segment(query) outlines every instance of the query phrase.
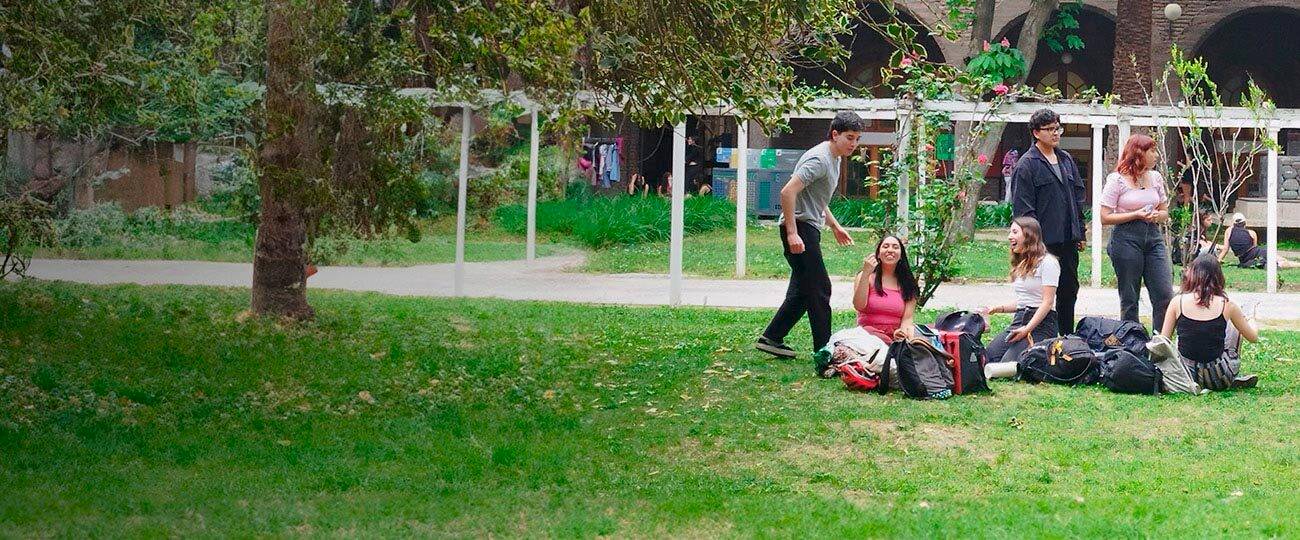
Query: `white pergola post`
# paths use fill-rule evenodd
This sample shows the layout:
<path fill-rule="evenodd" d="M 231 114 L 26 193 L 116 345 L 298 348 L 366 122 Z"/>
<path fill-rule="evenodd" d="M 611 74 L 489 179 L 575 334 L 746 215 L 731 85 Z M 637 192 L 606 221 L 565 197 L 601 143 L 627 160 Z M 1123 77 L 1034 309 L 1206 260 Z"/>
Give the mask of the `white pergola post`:
<path fill-rule="evenodd" d="M 472 126 L 472 109 L 468 106 L 462 106 L 462 127 L 460 147 L 459 177 L 457 207 L 456 236 L 454 275 L 454 296 L 464 296 L 464 260 L 467 188 L 468 179 L 469 149 Z"/>
<path fill-rule="evenodd" d="M 910 203 L 910 186 L 907 180 L 908 175 L 904 174 L 901 177 L 897 193 L 897 211 L 898 227 L 896 232 L 906 240 L 909 235 Z M 901 164 L 909 150 L 909 144 L 911 136 L 911 129 L 908 112 L 900 108 L 896 122 L 897 142 L 894 167 Z"/>
<path fill-rule="evenodd" d="M 1101 260 L 1102 226 L 1100 214 L 1100 204 L 1103 185 L 1103 135 L 1105 124 L 1092 124 L 1092 174 L 1091 235 L 1091 287 L 1101 287 Z"/>
<path fill-rule="evenodd" d="M 744 277 L 746 273 L 747 211 L 747 193 L 748 169 L 747 165 L 748 141 L 748 120 L 738 120 L 737 144 L 736 207 L 736 266 L 735 273 L 737 277 Z"/>
<path fill-rule="evenodd" d="M 527 201 L 526 261 L 533 261 L 536 256 L 536 215 L 538 180 L 538 170 L 539 136 L 540 128 L 538 111 L 534 108 L 531 112 L 531 127 L 529 165 L 529 179 Z"/>
<path fill-rule="evenodd" d="M 1118 160 L 1120 157 L 1127 142 L 1131 135 L 1131 125 L 1129 119 L 1124 117 L 1118 118 L 1118 132 L 1117 151 L 1116 155 Z"/>
<path fill-rule="evenodd" d="M 917 114 L 914 118 L 916 125 L 914 129 L 916 134 L 915 149 L 918 163 L 917 166 L 917 183 L 918 191 L 922 189 L 926 183 L 927 171 L 927 155 L 926 151 L 927 139 L 926 126 L 923 114 Z M 920 195 L 918 194 L 917 206 L 916 210 L 917 220 L 916 226 L 919 230 L 924 227 L 921 224 L 925 218 L 924 204 Z"/>
<path fill-rule="evenodd" d="M 1276 145 L 1278 142 L 1279 132 L 1278 128 L 1268 128 L 1268 137 L 1272 143 L 1269 148 L 1267 156 L 1267 173 L 1268 177 L 1267 188 L 1267 265 L 1266 272 L 1267 292 L 1276 293 L 1278 289 L 1278 207 L 1279 185 L 1279 159 Z"/>
<path fill-rule="evenodd" d="M 671 202 L 670 257 L 670 279 L 669 304 L 674 307 L 681 305 L 684 212 L 685 180 L 686 123 L 682 122 L 674 126 L 673 135 Z"/>

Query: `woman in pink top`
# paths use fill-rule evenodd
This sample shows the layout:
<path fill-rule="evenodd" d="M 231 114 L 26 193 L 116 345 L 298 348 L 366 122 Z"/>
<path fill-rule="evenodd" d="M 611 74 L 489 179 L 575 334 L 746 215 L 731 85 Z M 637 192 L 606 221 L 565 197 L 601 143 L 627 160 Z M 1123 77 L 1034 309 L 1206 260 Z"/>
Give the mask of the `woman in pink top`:
<path fill-rule="evenodd" d="M 1145 282 L 1153 307 L 1153 329 L 1161 329 L 1168 305 L 1173 296 L 1172 273 L 1169 252 L 1160 224 L 1168 220 L 1168 202 L 1163 177 L 1153 169 L 1160 158 L 1155 141 L 1146 135 L 1137 134 L 1130 137 L 1121 155 L 1116 171 L 1108 177 L 1100 201 L 1102 225 L 1114 225 L 1107 250 L 1117 277 L 1122 319 L 1138 322 L 1138 306 L 1141 284 Z"/>
<path fill-rule="evenodd" d="M 855 278 L 853 305 L 858 314 L 858 324 L 887 343 L 897 339 L 910 339 L 914 334 L 914 314 L 919 293 L 919 287 L 910 267 L 904 246 L 897 236 L 885 236 L 878 243 L 873 254 L 864 259 L 862 268 Z"/>

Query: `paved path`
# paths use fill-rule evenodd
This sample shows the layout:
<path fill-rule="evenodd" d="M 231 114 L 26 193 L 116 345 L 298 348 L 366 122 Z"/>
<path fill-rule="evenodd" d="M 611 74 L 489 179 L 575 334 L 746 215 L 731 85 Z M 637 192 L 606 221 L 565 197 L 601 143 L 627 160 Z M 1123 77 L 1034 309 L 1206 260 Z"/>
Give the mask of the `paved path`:
<path fill-rule="evenodd" d="M 582 254 L 540 258 L 531 265 L 523 261 L 466 263 L 465 294 L 471 297 L 488 297 L 518 300 L 538 300 L 612 304 L 665 305 L 668 300 L 668 276 L 647 274 L 590 274 L 574 271 L 584 263 Z M 34 259 L 29 274 L 34 278 L 96 284 L 169 284 L 247 287 L 251 282 L 252 264 L 180 261 L 55 260 Z M 453 264 L 441 264 L 398 268 L 356 267 L 323 267 L 309 281 L 309 287 L 374 292 L 415 296 L 453 296 Z M 682 298 L 685 305 L 775 309 L 782 299 L 787 283 L 774 280 L 734 280 L 690 278 L 684 280 Z M 929 305 L 968 308 L 1007 302 L 1013 296 L 1008 284 L 944 284 Z M 1259 318 L 1266 321 L 1300 323 L 1300 293 L 1277 294 L 1234 292 L 1233 299 L 1248 308 L 1259 302 Z M 1117 292 L 1111 288 L 1083 288 L 1077 307 L 1078 314 L 1115 316 L 1119 309 Z M 847 310 L 851 304 L 851 282 L 835 279 L 832 306 Z M 1143 314 L 1149 316 L 1150 308 L 1144 299 Z"/>

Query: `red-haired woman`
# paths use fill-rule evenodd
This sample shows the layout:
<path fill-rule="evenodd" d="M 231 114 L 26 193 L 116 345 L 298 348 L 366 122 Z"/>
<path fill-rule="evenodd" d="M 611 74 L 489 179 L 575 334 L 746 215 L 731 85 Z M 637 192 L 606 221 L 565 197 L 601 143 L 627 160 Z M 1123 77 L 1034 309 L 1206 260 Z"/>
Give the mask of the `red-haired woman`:
<path fill-rule="evenodd" d="M 1172 274 L 1169 252 L 1159 223 L 1167 221 L 1169 204 L 1163 177 L 1154 168 L 1160 157 L 1155 141 L 1146 135 L 1137 134 L 1130 137 L 1122 152 L 1116 172 L 1109 175 L 1100 200 L 1102 225 L 1114 225 L 1107 250 L 1117 277 L 1122 319 L 1138 322 L 1138 305 L 1141 285 L 1145 282 L 1153 308 L 1153 329 L 1162 329 L 1166 310 L 1173 295 Z"/>

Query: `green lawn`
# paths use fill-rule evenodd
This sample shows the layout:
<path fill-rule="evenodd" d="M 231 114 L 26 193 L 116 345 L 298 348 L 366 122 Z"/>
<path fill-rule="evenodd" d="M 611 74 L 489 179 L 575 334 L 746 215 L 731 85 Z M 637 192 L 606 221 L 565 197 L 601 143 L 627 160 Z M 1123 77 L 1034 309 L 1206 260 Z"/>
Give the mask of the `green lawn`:
<path fill-rule="evenodd" d="M 683 272 L 700 276 L 726 278 L 733 277 L 735 268 L 735 231 L 717 231 L 684 238 Z M 611 248 L 590 253 L 585 271 L 597 273 L 668 273 L 669 247 L 667 243 L 651 243 L 631 246 Z M 1003 281 L 1007 279 L 1008 257 L 1006 242 L 977 240 L 960 247 L 956 259 L 960 269 L 956 281 Z M 748 229 L 746 243 L 747 279 L 783 279 L 789 276 L 789 268 L 782 254 L 781 244 L 774 226 L 759 226 Z M 838 247 L 829 235 L 823 238 L 823 253 L 829 272 L 834 276 L 852 276 L 860 269 L 862 258 L 871 253 L 877 239 L 864 232 L 858 232 L 853 234 L 857 245 L 849 247 Z M 1224 269 L 1231 289 L 1263 291 L 1265 284 L 1264 270 L 1241 269 L 1228 264 Z M 1283 290 L 1300 291 L 1300 269 L 1280 270 L 1280 286 Z M 1113 269 L 1103 246 L 1102 258 L 1103 283 L 1112 287 L 1116 283 Z M 1091 278 L 1091 253 L 1090 248 L 1081 254 L 1080 279 L 1086 284 Z"/>
<path fill-rule="evenodd" d="M 516 536 L 1043 537 L 1293 536 L 1300 533 L 1300 456 L 1293 443 L 1300 435 L 1298 332 L 1267 332 L 1263 344 L 1245 349 L 1244 366 L 1264 376 L 1258 389 L 1200 397 L 1115 395 L 1101 389 L 995 383 L 994 394 L 928 402 L 847 392 L 838 381 L 815 380 L 807 362 L 776 361 L 750 351 L 750 339 L 768 319 L 768 311 L 607 307 L 477 300 L 437 300 L 312 291 L 318 321 L 297 327 L 241 318 L 248 292 L 212 288 L 111 287 L 25 283 L 0 286 L 0 536 Z M 793 344 L 807 348 L 806 326 L 799 326 Z M 836 323 L 850 324 L 851 313 L 840 312 Z"/>
<path fill-rule="evenodd" d="M 101 245 L 73 248 L 37 249 L 36 257 L 92 259 L 165 260 L 198 260 L 228 262 L 251 262 L 255 231 L 252 226 L 221 221 L 192 225 L 173 234 L 113 238 Z M 455 222 L 450 217 L 423 223 L 421 240 L 415 243 L 399 238 L 386 238 L 371 240 L 349 240 L 346 244 L 347 249 L 327 263 L 337 265 L 362 266 L 405 266 L 454 262 Z M 506 232 L 491 224 L 483 223 L 468 229 L 466 239 L 465 256 L 467 261 L 476 262 L 523 259 L 525 255 L 524 238 Z M 539 235 L 538 256 L 544 256 L 567 252 L 572 249 L 551 242 L 545 235 Z"/>

